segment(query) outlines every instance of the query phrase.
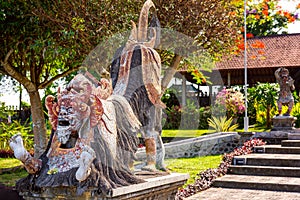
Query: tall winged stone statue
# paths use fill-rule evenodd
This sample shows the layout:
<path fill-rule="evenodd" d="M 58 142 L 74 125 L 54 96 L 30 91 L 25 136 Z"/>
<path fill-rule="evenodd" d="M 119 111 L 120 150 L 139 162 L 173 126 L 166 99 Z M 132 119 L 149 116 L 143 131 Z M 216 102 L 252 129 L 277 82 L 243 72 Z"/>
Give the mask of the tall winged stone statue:
<path fill-rule="evenodd" d="M 166 106 L 161 101 L 161 82 L 160 78 L 161 74 L 161 60 L 159 54 L 154 49 L 155 44 L 159 41 L 159 29 L 154 27 L 160 24 L 157 19 L 153 17 L 154 26 L 148 30 L 148 17 L 149 9 L 155 6 L 151 0 L 147 0 L 142 9 L 140 14 L 138 28 L 133 21 L 131 34 L 125 46 L 117 50 L 111 65 L 111 75 L 113 87 L 113 94 L 122 95 L 128 100 L 135 114 L 141 123 L 142 126 L 140 130 L 144 139 L 146 148 L 147 164 L 143 169 L 153 171 L 157 169 L 166 170 L 164 163 L 164 147 L 161 138 L 161 131 L 160 110 Z"/>

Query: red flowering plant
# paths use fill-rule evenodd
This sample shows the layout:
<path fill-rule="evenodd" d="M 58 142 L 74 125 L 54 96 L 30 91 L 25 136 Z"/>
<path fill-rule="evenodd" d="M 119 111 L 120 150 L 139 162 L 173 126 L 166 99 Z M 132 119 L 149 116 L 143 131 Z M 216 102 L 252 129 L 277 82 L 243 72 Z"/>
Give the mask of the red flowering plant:
<path fill-rule="evenodd" d="M 232 117 L 235 118 L 244 113 L 245 109 L 244 95 L 239 91 L 237 91 L 233 89 L 227 89 L 225 88 L 219 92 L 216 97 L 215 106 L 215 107 L 218 111 L 219 112 L 225 109 L 225 112 L 228 118 Z"/>
<path fill-rule="evenodd" d="M 193 78 L 193 80 L 197 83 L 195 84 L 199 84 L 212 83 L 207 79 L 210 77 L 206 77 L 203 73 L 203 71 L 211 72 L 211 71 L 215 66 L 215 64 L 212 57 L 206 50 L 201 49 L 198 51 L 194 52 L 190 54 L 189 55 L 187 58 L 183 59 L 182 64 L 183 68 L 187 70 L 187 72 L 191 74 Z"/>
<path fill-rule="evenodd" d="M 299 6 L 295 7 L 295 11 L 291 12 L 282 9 L 282 8 L 279 4 L 280 0 L 266 0 L 256 1 L 252 0 L 247 2 L 247 8 L 246 12 L 247 16 L 247 32 L 252 34 L 256 36 L 267 35 L 272 35 L 277 34 L 287 27 L 288 24 L 299 20 L 297 11 Z"/>
<path fill-rule="evenodd" d="M 294 11 L 289 11 L 283 10 L 279 4 L 281 0 L 259 0 L 261 1 L 253 0 L 248 0 L 246 7 L 246 19 L 247 39 L 250 39 L 256 36 L 263 36 L 272 35 L 285 34 L 288 24 L 293 23 L 299 19 L 300 3 L 295 7 Z M 245 48 L 244 43 L 244 26 L 242 21 L 241 28 L 241 35 L 236 41 L 236 48 L 232 53 L 237 54 L 244 51 Z M 265 57 L 260 55 L 264 54 L 264 50 L 263 52 L 264 45 L 261 41 L 257 41 L 251 45 L 252 50 L 258 49 L 257 53 L 261 58 Z M 232 3 L 234 3 L 238 9 L 237 10 L 236 15 L 244 15 L 244 0 L 236 0 Z M 258 56 L 251 56 L 252 60 Z M 250 46 L 246 45 L 246 49 L 249 49 Z"/>
<path fill-rule="evenodd" d="M 206 77 L 203 75 L 204 74 L 197 69 L 193 69 L 195 70 L 190 70 L 191 75 L 192 75 L 194 80 L 195 80 L 197 84 L 202 84 L 206 83 Z"/>

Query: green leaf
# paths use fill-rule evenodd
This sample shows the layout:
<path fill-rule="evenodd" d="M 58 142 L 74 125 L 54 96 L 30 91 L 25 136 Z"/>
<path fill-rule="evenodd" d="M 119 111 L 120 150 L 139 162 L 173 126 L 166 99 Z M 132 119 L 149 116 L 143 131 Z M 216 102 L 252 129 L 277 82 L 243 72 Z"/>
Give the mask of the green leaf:
<path fill-rule="evenodd" d="M 208 122 L 209 126 L 215 130 L 217 132 L 229 132 L 233 131 L 237 129 L 239 125 L 237 124 L 231 125 L 233 120 L 233 118 L 232 117 L 228 119 L 227 120 L 226 116 L 217 117 L 213 116 L 212 118 L 208 118 Z"/>

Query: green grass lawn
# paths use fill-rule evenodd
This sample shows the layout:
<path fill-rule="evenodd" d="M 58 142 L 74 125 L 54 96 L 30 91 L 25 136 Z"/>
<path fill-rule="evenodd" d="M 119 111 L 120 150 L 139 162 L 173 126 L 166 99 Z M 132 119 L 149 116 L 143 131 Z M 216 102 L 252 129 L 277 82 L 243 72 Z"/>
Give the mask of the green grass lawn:
<path fill-rule="evenodd" d="M 163 130 L 162 133 L 162 137 L 197 137 L 208 134 L 215 132 L 214 130 Z"/>
<path fill-rule="evenodd" d="M 190 177 L 187 182 L 186 185 L 194 182 L 194 181 L 197 176 L 197 174 L 210 168 L 217 168 L 219 165 L 222 159 L 222 155 L 210 155 L 212 156 L 207 156 L 190 158 L 186 158 L 168 159 L 165 160 L 167 167 L 171 172 L 185 173 L 189 173 Z"/>
<path fill-rule="evenodd" d="M 0 158 L 0 167 L 1 169 L 5 168 L 9 168 L 17 166 L 22 165 L 22 162 L 16 159 L 12 158 Z"/>
<path fill-rule="evenodd" d="M 268 129 L 264 127 L 249 127 L 248 130 L 248 132 L 270 132 L 271 129 Z M 236 132 L 244 132 L 244 129 L 237 129 Z"/>
<path fill-rule="evenodd" d="M 207 129 L 205 130 L 163 130 L 162 133 L 162 137 L 197 137 L 213 133 L 215 133 L 215 130 L 211 130 Z M 250 126 L 248 130 L 248 132 L 263 132 L 270 131 L 270 129 L 268 129 L 265 127 L 260 127 Z M 242 129 L 237 129 L 236 132 L 244 132 L 244 130 Z"/>
<path fill-rule="evenodd" d="M 27 173 L 25 169 L 21 169 L 14 172 L 8 173 L 6 173 L 0 174 L 0 182 L 4 184 L 5 185 L 10 186 L 14 186 L 17 180 L 18 180 L 21 178 L 26 177 L 28 173 Z M 19 160 L 12 158 L 0 158 L 0 169 L 15 167 L 23 164 Z"/>
<path fill-rule="evenodd" d="M 221 155 L 215 155 L 213 156 L 209 156 L 189 158 L 167 159 L 165 161 L 168 169 L 172 172 L 184 173 L 188 173 L 190 174 L 190 178 L 188 179 L 187 184 L 193 183 L 198 173 L 199 173 L 209 168 L 216 168 L 220 164 L 222 157 Z M 20 170 L 16 172 L 0 174 L 0 182 L 8 186 L 14 186 L 17 180 L 21 178 L 26 177 L 28 173 L 24 170 Z M 0 168 L 7 168 L 17 166 L 21 164 L 21 162 L 16 159 L 10 158 L 0 158 Z"/>
<path fill-rule="evenodd" d="M 8 173 L 0 174 L 0 183 L 1 183 L 7 186 L 15 186 L 17 180 L 18 180 L 27 176 L 28 174 L 26 170 L 24 169 L 11 173 Z"/>

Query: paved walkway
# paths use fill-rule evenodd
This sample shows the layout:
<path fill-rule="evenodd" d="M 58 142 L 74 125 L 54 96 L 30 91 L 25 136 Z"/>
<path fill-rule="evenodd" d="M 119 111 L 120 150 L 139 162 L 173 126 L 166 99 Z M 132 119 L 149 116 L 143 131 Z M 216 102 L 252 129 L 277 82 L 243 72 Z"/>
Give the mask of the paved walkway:
<path fill-rule="evenodd" d="M 270 191 L 258 190 L 238 189 L 216 188 L 210 188 L 207 190 L 203 191 L 185 199 L 186 200 L 300 200 L 300 193 L 288 192 L 282 192 Z"/>

